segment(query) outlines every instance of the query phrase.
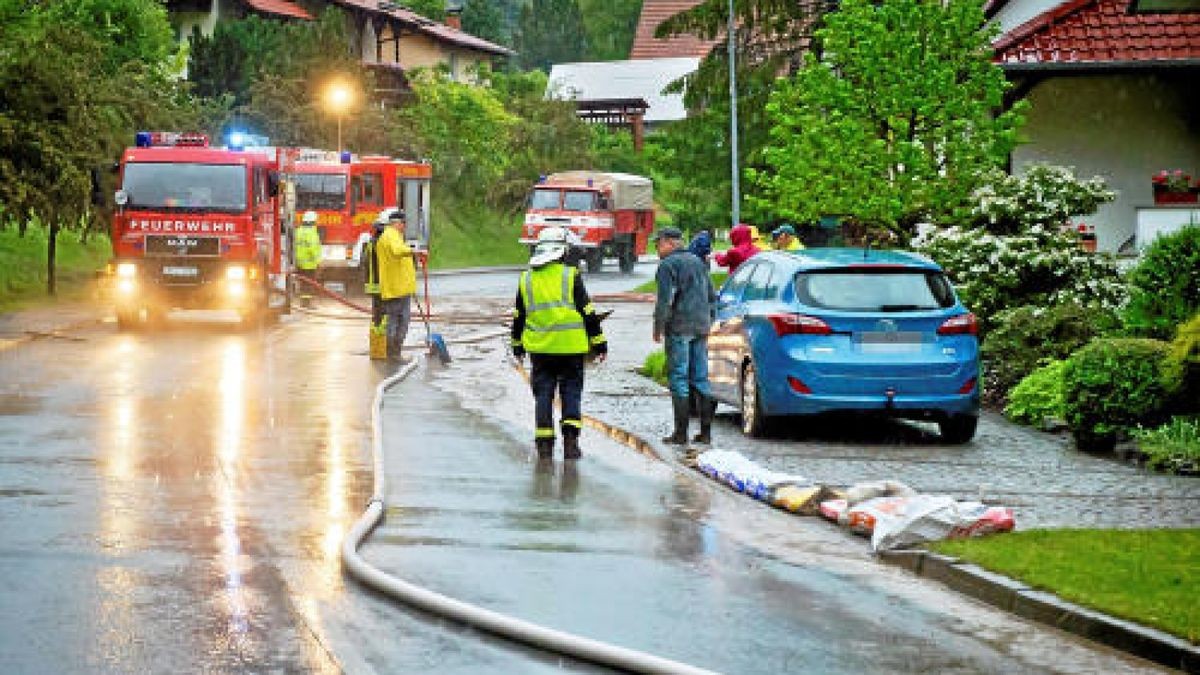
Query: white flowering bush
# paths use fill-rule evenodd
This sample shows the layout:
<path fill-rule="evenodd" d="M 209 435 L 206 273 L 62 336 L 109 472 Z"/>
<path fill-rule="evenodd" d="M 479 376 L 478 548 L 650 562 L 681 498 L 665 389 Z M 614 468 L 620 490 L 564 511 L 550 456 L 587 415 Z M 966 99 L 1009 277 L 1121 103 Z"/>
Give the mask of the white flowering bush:
<path fill-rule="evenodd" d="M 1038 225 L 1054 227 L 1065 225 L 1072 216 L 1094 213 L 1099 206 L 1116 198 L 1115 191 L 1108 189 L 1103 178 L 1097 176 L 1087 180 L 1078 180 L 1070 168 L 1043 164 L 1030 165 L 1021 176 L 1010 176 L 1000 171 L 993 171 L 985 184 L 974 192 L 975 206 L 971 214 L 971 223 L 995 234 L 1018 234 Z"/>
<path fill-rule="evenodd" d="M 1003 310 L 1026 305 L 1049 307 L 1064 304 L 1099 307 L 1107 311 L 1116 311 L 1127 301 L 1127 289 L 1111 256 L 1084 252 L 1080 247 L 1075 234 L 1053 226 L 1035 225 L 1022 234 L 1005 236 L 993 234 L 981 229 L 957 227 L 927 230 L 914 241 L 914 247 L 940 264 L 954 283 L 963 303 L 977 315 L 985 332 L 994 324 L 995 317 Z"/>

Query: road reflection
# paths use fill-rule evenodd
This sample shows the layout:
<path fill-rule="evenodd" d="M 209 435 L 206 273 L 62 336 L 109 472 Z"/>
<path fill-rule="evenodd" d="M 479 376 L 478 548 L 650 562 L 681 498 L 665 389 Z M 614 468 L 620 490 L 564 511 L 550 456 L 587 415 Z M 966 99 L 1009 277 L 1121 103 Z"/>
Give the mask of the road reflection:
<path fill-rule="evenodd" d="M 237 637 L 245 636 L 249 628 L 249 615 L 242 575 L 243 554 L 241 538 L 238 530 L 240 522 L 238 484 L 240 458 L 245 427 L 246 395 L 246 354 L 244 341 L 234 338 L 225 343 L 222 353 L 219 387 L 220 411 L 217 455 L 220 469 L 214 476 L 218 498 L 219 536 L 219 562 L 223 579 L 228 632 Z"/>

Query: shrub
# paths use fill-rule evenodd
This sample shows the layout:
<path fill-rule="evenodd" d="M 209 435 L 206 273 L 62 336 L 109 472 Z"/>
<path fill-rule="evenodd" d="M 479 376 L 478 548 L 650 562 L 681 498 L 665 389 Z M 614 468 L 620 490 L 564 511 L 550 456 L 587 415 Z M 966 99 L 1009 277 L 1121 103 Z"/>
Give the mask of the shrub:
<path fill-rule="evenodd" d="M 1024 378 L 1020 382 L 1012 391 L 1004 411 L 1005 416 L 1015 422 L 1028 425 L 1042 426 L 1047 419 L 1064 419 L 1064 372 L 1067 361 L 1057 360 L 1035 370 Z"/>
<path fill-rule="evenodd" d="M 1126 325 L 1139 334 L 1164 339 L 1170 338 L 1176 326 L 1186 321 L 1200 310 L 1200 226 L 1189 226 L 1176 233 L 1158 238 L 1147 249 L 1138 265 L 1129 273 L 1130 299 L 1124 315 Z"/>
<path fill-rule="evenodd" d="M 1168 357 L 1168 366 L 1171 376 L 1178 379 L 1181 383 L 1179 400 L 1181 409 L 1185 412 L 1200 412 L 1200 312 L 1187 322 L 1179 326 L 1170 347 Z"/>
<path fill-rule="evenodd" d="M 987 184 L 977 190 L 974 195 L 978 203 L 972 214 L 976 224 L 995 234 L 1018 234 L 1036 225 L 1055 226 L 1067 223 L 1072 216 L 1094 213 L 1099 206 L 1113 200 L 1117 194 L 1108 189 L 1103 178 L 1097 176 L 1087 180 L 1077 180 L 1070 168 L 1043 164 L 1035 164 L 1026 168 L 1022 175 L 1010 176 L 998 171 L 992 173 Z"/>
<path fill-rule="evenodd" d="M 1118 326 L 1115 312 L 1100 308 L 1092 309 L 1073 304 L 1050 307 L 1024 306 L 1004 311 L 995 317 L 995 327 L 988 334 L 982 348 L 985 381 L 984 394 L 989 401 L 1002 404 L 1011 388 L 1045 362 L 1066 357 L 1095 338 L 1105 334 Z"/>
<path fill-rule="evenodd" d="M 1037 225 L 1022 234 L 1010 236 L 993 235 L 982 229 L 955 227 L 927 232 L 913 243 L 916 248 L 939 263 L 953 281 L 963 303 L 979 317 L 982 335 L 991 330 L 1000 311 L 1025 305 L 1055 306 L 1074 305 L 1114 311 L 1124 305 L 1126 290 L 1111 256 L 1083 252 L 1076 235 L 1057 227 Z"/>
<path fill-rule="evenodd" d="M 1180 473 L 1184 472 L 1193 473 L 1200 471 L 1200 417 L 1174 417 L 1169 423 L 1154 429 L 1139 429 L 1132 432 L 1139 442 L 1139 448 L 1148 455 L 1148 464 L 1152 467 Z"/>
<path fill-rule="evenodd" d="M 1064 405 L 1065 419 L 1072 430 L 1077 446 L 1086 450 L 1110 450 L 1118 435 L 1142 424 L 1154 424 L 1162 420 L 1171 397 L 1178 390 L 1178 383 L 1171 380 L 1166 366 L 1167 344 L 1156 340 L 1132 338 L 1097 339 L 1069 357 L 1064 372 Z"/>
<path fill-rule="evenodd" d="M 638 372 L 643 375 L 652 379 L 665 386 L 667 383 L 667 362 L 665 350 L 658 350 L 647 355 L 641 368 Z"/>

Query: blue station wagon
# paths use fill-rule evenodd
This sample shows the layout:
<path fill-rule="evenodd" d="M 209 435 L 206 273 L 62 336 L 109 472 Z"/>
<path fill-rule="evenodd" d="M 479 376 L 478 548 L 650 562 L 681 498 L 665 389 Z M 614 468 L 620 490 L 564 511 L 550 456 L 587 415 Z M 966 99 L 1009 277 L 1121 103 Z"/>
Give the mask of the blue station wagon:
<path fill-rule="evenodd" d="M 742 265 L 718 293 L 717 317 L 709 337 L 709 373 L 715 399 L 740 409 L 745 434 L 762 436 L 771 418 L 841 411 L 863 412 L 936 422 L 946 443 L 966 443 L 975 435 L 979 408 L 979 355 L 976 318 L 963 307 L 940 266 L 922 256 L 910 252 L 834 248 L 759 253 Z"/>

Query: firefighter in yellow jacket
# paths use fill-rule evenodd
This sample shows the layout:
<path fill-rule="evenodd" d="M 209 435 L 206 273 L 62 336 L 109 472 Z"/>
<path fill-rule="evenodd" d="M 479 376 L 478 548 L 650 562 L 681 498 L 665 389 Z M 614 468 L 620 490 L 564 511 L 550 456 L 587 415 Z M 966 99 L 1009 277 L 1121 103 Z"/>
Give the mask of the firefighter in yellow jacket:
<path fill-rule="evenodd" d="M 512 333 L 512 352 L 520 360 L 528 352 L 531 362 L 530 384 L 535 400 L 535 444 L 540 458 L 552 458 L 556 435 L 553 420 L 553 406 L 556 390 L 561 399 L 561 424 L 565 459 L 571 460 L 581 458 L 579 439 L 582 429 L 581 399 L 583 390 L 585 361 L 590 352 L 601 363 L 608 352 L 600 322 L 576 268 L 562 263 L 571 248 L 570 233 L 564 228 L 550 227 L 542 230 L 530 261 L 530 269 L 522 273 L 516 297 Z"/>
<path fill-rule="evenodd" d="M 311 210 L 305 212 L 302 217 L 301 226 L 296 229 L 295 245 L 296 253 L 296 265 L 300 273 L 315 280 L 315 274 L 321 260 L 322 252 L 320 234 L 316 226 L 318 221 L 318 214 Z"/>
<path fill-rule="evenodd" d="M 378 267 L 379 293 L 383 315 L 386 319 L 387 343 L 387 358 L 393 361 L 402 361 L 401 350 L 407 335 L 411 316 L 412 298 L 416 291 L 416 277 L 414 259 L 420 253 L 415 253 L 404 240 L 405 214 L 400 209 L 387 209 L 388 225 L 375 243 L 374 250 Z"/>

